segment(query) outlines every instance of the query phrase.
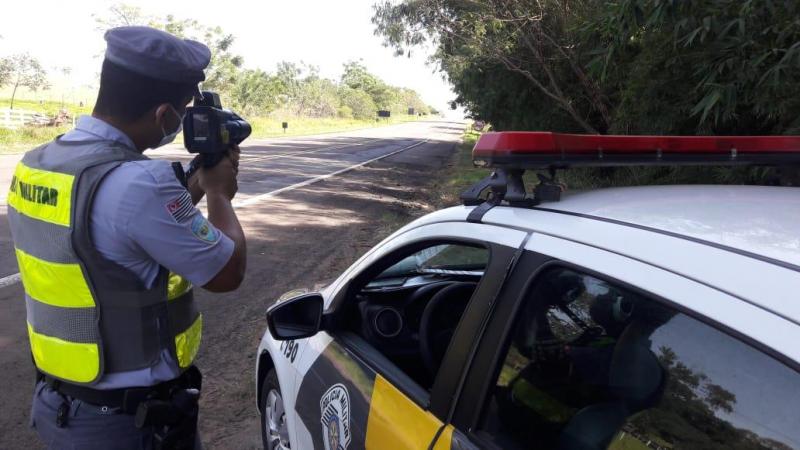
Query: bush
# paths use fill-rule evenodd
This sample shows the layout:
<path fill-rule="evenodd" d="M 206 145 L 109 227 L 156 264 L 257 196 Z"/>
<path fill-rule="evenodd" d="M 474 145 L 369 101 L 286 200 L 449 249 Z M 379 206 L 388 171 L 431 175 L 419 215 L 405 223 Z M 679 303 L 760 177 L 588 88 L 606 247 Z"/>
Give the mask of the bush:
<path fill-rule="evenodd" d="M 12 130 L 0 128 L 0 153 L 17 152 L 32 149 L 37 146 L 52 140 L 57 136 L 70 130 L 72 126 L 65 126 L 63 127 L 26 127 Z"/>
<path fill-rule="evenodd" d="M 366 120 L 374 117 L 378 108 L 376 106 L 371 96 L 366 91 L 354 89 L 345 85 L 340 87 L 339 94 L 343 105 L 350 108 L 352 116 L 357 119 Z"/>
<path fill-rule="evenodd" d="M 353 117 L 353 112 L 352 110 L 349 106 L 343 105 L 338 108 L 337 113 L 337 117 L 345 119 L 352 119 Z"/>

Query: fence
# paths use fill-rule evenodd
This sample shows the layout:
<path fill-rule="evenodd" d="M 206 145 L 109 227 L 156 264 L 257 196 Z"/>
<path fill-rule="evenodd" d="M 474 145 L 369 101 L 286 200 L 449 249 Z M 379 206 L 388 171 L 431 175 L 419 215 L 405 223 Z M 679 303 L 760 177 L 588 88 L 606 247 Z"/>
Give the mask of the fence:
<path fill-rule="evenodd" d="M 0 128 L 14 129 L 26 126 L 26 125 L 43 126 L 49 125 L 53 121 L 44 114 L 35 111 L 16 109 L 6 109 L 0 109 Z"/>

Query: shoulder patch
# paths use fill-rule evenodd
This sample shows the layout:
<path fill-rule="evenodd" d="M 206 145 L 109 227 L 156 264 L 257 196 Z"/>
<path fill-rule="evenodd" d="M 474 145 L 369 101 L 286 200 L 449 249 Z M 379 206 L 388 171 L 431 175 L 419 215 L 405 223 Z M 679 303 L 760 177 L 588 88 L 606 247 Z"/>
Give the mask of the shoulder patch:
<path fill-rule="evenodd" d="M 191 217 L 194 211 L 194 206 L 190 194 L 186 191 L 165 205 L 168 212 L 176 222 L 180 223 Z"/>
<path fill-rule="evenodd" d="M 206 218 L 201 215 L 196 215 L 192 221 L 191 226 L 192 233 L 198 238 L 208 243 L 213 243 L 218 241 L 220 237 L 220 233 L 212 226 Z"/>

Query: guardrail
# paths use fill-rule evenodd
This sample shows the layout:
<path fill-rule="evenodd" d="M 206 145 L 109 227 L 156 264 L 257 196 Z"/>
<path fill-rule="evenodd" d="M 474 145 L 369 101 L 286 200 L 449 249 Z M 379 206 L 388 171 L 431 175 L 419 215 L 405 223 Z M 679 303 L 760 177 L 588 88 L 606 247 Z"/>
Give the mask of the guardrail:
<path fill-rule="evenodd" d="M 6 109 L 0 109 L 0 128 L 15 129 L 26 126 L 45 126 L 51 124 L 52 120 L 46 115 L 42 113 L 34 111 L 18 109 Z"/>

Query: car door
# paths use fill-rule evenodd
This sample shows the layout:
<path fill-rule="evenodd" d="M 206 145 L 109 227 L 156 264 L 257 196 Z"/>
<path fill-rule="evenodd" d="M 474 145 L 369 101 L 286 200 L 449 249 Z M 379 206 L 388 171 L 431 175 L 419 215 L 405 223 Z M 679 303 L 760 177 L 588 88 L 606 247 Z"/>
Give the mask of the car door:
<path fill-rule="evenodd" d="M 351 268 L 329 294 L 333 299 L 326 313 L 330 326 L 305 342 L 306 349 L 296 363 L 302 378 L 298 380 L 295 407 L 296 441 L 302 449 L 427 449 L 435 441 L 433 448 L 450 448 L 451 427 L 446 427 L 446 416 L 450 406 L 449 399 L 458 387 L 466 357 L 475 342 L 488 304 L 494 299 L 525 236 L 523 232 L 488 225 L 454 222 L 421 226 L 385 242 Z M 427 386 L 411 364 L 404 359 L 404 349 L 385 345 L 347 323 L 364 309 L 362 295 L 378 276 L 422 254 L 422 258 L 445 258 L 442 254 L 463 256 L 460 248 L 484 249 L 488 256 L 480 279 L 474 288 L 440 364 L 459 373 L 459 377 L 444 375 L 440 369 Z M 445 276 L 455 271 L 448 269 L 432 269 L 422 273 L 423 286 L 435 286 L 424 279 L 436 270 L 444 271 Z M 405 282 L 401 287 L 391 288 L 402 293 L 406 286 Z"/>
<path fill-rule="evenodd" d="M 504 290 L 468 371 L 453 417 L 452 448 L 526 448 L 595 449 L 664 448 L 800 448 L 800 434 L 796 421 L 796 406 L 800 400 L 800 368 L 794 348 L 785 344 L 800 339 L 800 328 L 795 323 L 724 292 L 651 265 L 593 247 L 541 234 L 533 234 L 526 244 L 526 251 Z"/>

